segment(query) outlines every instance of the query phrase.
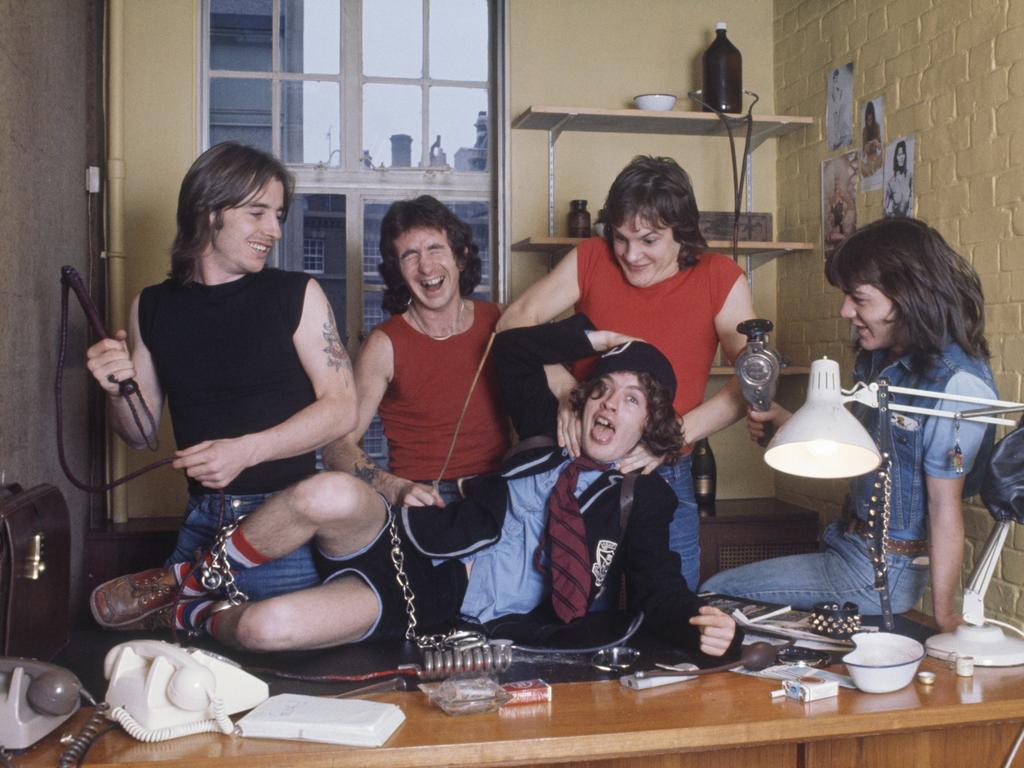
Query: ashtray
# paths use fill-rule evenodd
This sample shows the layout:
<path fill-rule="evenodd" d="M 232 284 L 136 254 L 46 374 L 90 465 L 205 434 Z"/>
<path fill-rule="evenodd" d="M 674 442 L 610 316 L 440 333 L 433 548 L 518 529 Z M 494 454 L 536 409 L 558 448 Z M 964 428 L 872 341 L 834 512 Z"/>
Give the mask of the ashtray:
<path fill-rule="evenodd" d="M 641 653 L 637 649 L 627 646 L 616 646 L 597 651 L 591 658 L 591 665 L 598 670 L 606 672 L 621 672 L 631 670 L 639 659 Z"/>
<path fill-rule="evenodd" d="M 495 681 L 488 677 L 475 677 L 471 678 L 451 678 L 441 683 L 421 684 L 420 689 L 447 714 L 452 715 L 478 714 L 495 711 L 511 698 L 511 694 L 505 690 Z"/>

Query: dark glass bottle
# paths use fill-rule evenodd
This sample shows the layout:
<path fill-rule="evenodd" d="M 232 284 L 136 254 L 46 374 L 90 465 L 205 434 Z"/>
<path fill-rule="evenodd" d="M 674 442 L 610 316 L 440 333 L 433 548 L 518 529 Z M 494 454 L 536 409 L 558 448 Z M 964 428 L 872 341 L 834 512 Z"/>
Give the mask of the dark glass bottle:
<path fill-rule="evenodd" d="M 567 223 L 568 237 L 577 238 L 585 238 L 591 236 L 591 217 L 590 212 L 586 209 L 587 201 L 580 199 L 570 201 L 570 211 L 567 218 Z"/>
<path fill-rule="evenodd" d="M 713 516 L 715 512 L 716 480 L 716 462 L 708 440 L 704 438 L 695 443 L 691 455 L 691 467 L 696 501 L 700 515 L 704 517 Z"/>
<path fill-rule="evenodd" d="M 702 90 L 702 100 L 708 105 L 728 113 L 738 113 L 742 111 L 742 60 L 740 52 L 726 37 L 726 22 L 716 22 L 716 38 L 705 51 L 702 58 L 703 77 Z M 703 111 L 714 111 L 704 105 Z"/>

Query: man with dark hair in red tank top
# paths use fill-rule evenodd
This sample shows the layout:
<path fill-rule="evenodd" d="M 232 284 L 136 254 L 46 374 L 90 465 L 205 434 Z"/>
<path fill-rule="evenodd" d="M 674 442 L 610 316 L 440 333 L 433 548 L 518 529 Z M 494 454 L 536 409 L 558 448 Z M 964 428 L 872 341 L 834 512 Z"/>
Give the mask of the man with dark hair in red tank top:
<path fill-rule="evenodd" d="M 481 278 L 481 262 L 471 228 L 441 202 L 429 196 L 393 203 L 382 221 L 380 245 L 382 260 L 380 270 L 386 286 L 382 305 L 392 316 L 372 331 L 362 348 L 354 370 L 359 395 L 357 428 L 324 450 L 327 466 L 355 474 L 396 505 L 442 505 L 456 496 L 456 479 L 495 470 L 510 445 L 507 419 L 502 408 L 494 363 L 487 359 L 474 388 L 473 381 L 500 313 L 499 305 L 469 298 Z M 389 472 L 382 470 L 361 450 L 358 443 L 378 412 L 389 444 Z"/>

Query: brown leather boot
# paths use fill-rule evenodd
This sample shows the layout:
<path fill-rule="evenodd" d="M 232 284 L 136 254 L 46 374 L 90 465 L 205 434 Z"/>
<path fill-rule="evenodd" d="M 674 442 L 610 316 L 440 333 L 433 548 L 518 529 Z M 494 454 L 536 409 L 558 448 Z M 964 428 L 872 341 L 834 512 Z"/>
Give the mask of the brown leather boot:
<path fill-rule="evenodd" d="M 173 605 L 178 592 L 178 586 L 172 571 L 166 568 L 155 568 L 115 578 L 100 585 L 91 594 L 90 607 L 97 624 L 108 629 L 132 629 L 151 628 L 144 619 Z"/>

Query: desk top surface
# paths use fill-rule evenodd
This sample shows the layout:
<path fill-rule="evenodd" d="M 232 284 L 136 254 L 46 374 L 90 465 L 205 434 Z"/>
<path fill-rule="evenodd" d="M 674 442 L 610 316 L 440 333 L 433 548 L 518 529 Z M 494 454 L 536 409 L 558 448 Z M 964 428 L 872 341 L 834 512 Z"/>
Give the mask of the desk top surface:
<path fill-rule="evenodd" d="M 487 714 L 451 718 L 432 706 L 422 693 L 390 693 L 374 695 L 374 700 L 400 704 L 407 720 L 384 747 L 375 749 L 202 734 L 153 745 L 137 743 L 118 729 L 107 733 L 92 746 L 84 766 L 124 766 L 143 762 L 169 766 L 273 766 L 288 765 L 372 768 L 447 764 L 528 765 L 566 760 L 597 760 L 663 752 L 789 742 L 1024 719 L 1024 668 L 977 669 L 973 678 L 958 678 L 945 664 L 926 658 L 921 667 L 936 672 L 936 684 L 927 687 L 915 681 L 901 691 L 877 695 L 842 689 L 837 697 L 805 704 L 790 699 L 772 700 L 769 695 L 779 682 L 732 674 L 721 674 L 641 692 L 627 690 L 614 681 L 558 684 L 550 703 L 514 706 Z M 55 734 L 15 761 L 16 766 L 54 766 L 59 750 Z M 80 712 L 59 734 L 81 726 L 88 713 Z"/>

